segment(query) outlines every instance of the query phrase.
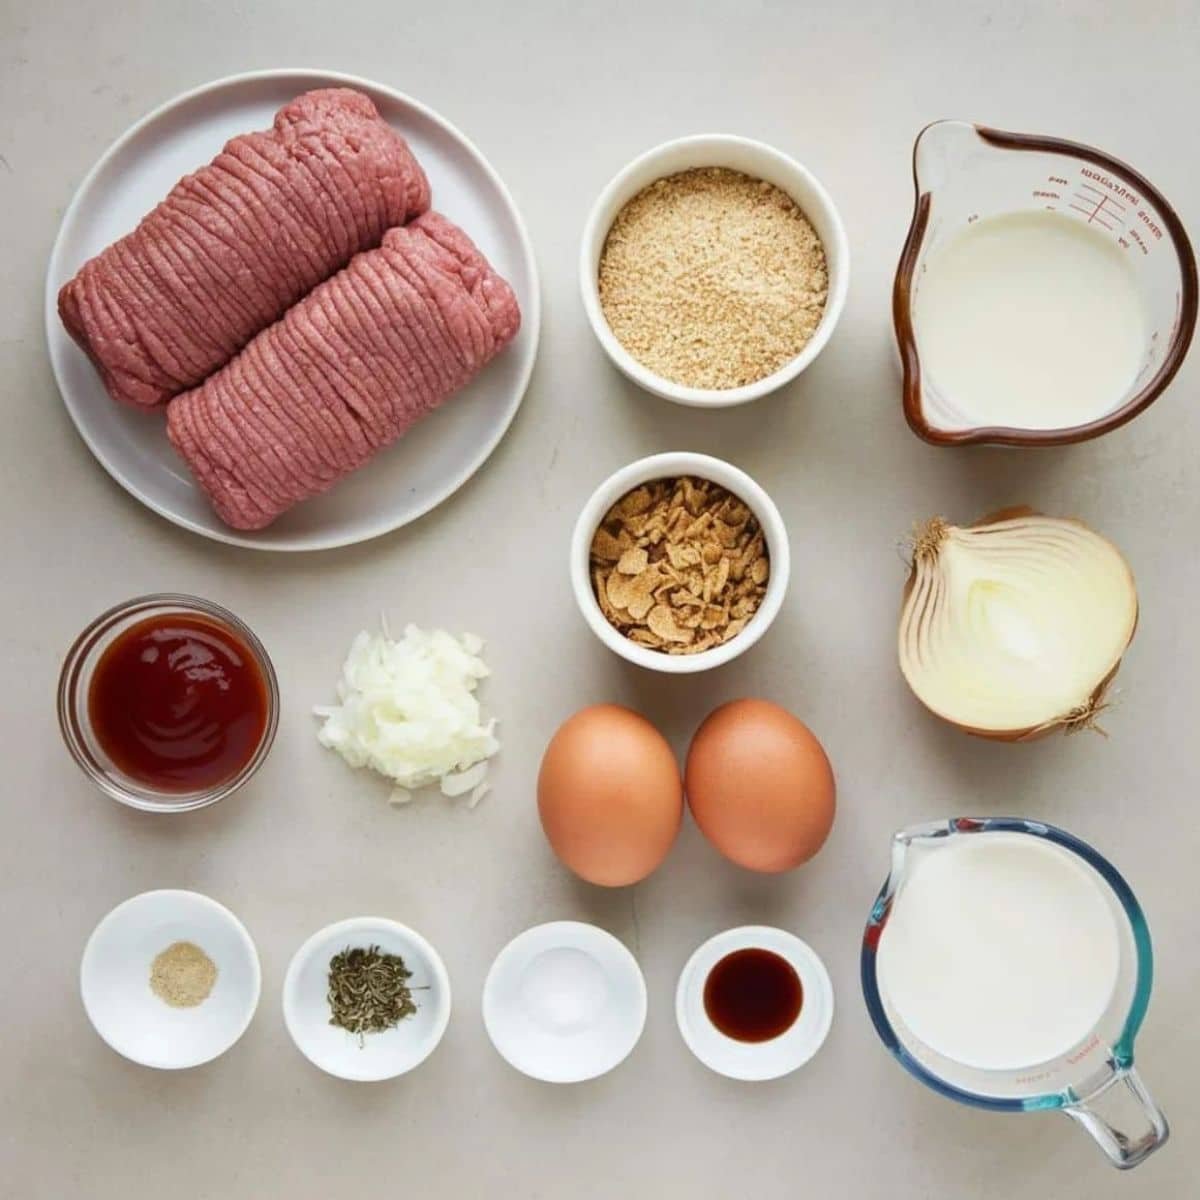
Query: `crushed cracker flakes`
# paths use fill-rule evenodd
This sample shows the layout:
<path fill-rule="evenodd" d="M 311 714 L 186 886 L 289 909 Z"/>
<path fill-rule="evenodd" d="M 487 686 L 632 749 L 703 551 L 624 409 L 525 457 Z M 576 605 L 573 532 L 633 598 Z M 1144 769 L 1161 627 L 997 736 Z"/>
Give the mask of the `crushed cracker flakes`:
<path fill-rule="evenodd" d="M 617 571 L 624 575 L 639 576 L 646 570 L 649 560 L 647 550 L 643 547 L 632 547 L 622 553 L 617 565 Z"/>
<path fill-rule="evenodd" d="M 611 507 L 593 536 L 591 547 L 591 575 L 597 600 L 607 621 L 637 644 L 669 654 L 698 653 L 724 643 L 742 631 L 763 600 L 770 571 L 765 539 L 753 512 L 738 498 L 710 481 L 688 477 L 652 481 L 624 495 Z"/>

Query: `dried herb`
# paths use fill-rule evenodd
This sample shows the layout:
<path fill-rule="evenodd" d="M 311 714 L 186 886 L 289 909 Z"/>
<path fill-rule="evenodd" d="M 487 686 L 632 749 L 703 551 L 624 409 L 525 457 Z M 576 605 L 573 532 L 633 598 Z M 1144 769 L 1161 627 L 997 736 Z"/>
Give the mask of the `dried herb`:
<path fill-rule="evenodd" d="M 330 1024 L 357 1035 L 361 1046 L 366 1033 L 386 1032 L 417 1011 L 408 982 L 412 974 L 400 956 L 382 952 L 378 945 L 366 947 L 347 948 L 330 960 L 328 1000 L 331 1012 Z"/>

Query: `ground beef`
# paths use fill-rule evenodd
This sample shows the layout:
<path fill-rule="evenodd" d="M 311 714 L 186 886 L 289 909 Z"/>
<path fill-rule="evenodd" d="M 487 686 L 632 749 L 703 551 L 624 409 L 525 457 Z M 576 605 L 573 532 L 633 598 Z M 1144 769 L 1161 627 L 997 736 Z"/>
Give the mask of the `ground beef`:
<path fill-rule="evenodd" d="M 86 263 L 59 293 L 59 315 L 70 334 L 90 356 L 114 399 L 142 407 L 155 406 L 203 381 L 312 288 L 346 265 L 357 252 L 378 245 L 385 231 L 429 209 L 429 183 L 404 140 L 383 121 L 369 97 L 351 89 L 337 88 L 307 92 L 279 111 L 271 130 L 234 137 L 213 162 L 179 181 L 164 200 L 132 232 Z"/>
<path fill-rule="evenodd" d="M 515 336 L 521 319 L 515 294 L 459 228 L 432 211 L 387 233 L 380 248 L 357 255 L 349 266 L 310 293 L 201 386 L 172 400 L 168 408 L 168 435 L 224 521 L 236 529 L 262 528 L 300 501 L 323 492 L 363 464 L 464 385 Z"/>

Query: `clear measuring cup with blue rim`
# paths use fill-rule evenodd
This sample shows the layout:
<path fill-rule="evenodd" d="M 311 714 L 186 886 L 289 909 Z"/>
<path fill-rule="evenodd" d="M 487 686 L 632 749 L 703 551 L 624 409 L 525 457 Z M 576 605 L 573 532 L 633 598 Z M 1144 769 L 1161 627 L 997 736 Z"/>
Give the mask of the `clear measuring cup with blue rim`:
<path fill-rule="evenodd" d="M 1021 818 L 952 818 L 914 826 L 893 835 L 891 869 L 874 905 L 864 933 L 860 964 L 864 998 L 874 1026 L 887 1049 L 917 1080 L 946 1097 L 985 1109 L 1002 1112 L 1062 1111 L 1088 1131 L 1118 1168 L 1135 1167 L 1168 1139 L 1168 1123 L 1134 1069 L 1134 1042 L 1147 1010 L 1152 985 L 1153 959 L 1149 929 L 1136 897 L 1119 872 L 1091 846 L 1069 833 L 1049 825 Z M 951 846 L 957 839 L 989 836 L 994 832 L 1043 839 L 1068 852 L 1095 877 L 1116 921 L 1120 941 L 1117 977 L 1108 1005 L 1092 1030 L 1050 1061 L 1016 1069 L 987 1069 L 951 1060 L 922 1041 L 904 1021 L 881 988 L 877 972 L 877 949 L 898 896 L 919 859 Z"/>

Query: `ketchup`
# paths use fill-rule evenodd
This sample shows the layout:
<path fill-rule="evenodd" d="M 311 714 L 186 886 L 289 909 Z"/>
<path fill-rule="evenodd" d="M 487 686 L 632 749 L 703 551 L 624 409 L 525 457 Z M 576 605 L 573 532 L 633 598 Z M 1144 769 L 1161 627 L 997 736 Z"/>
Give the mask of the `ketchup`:
<path fill-rule="evenodd" d="M 121 633 L 102 653 L 89 685 L 88 715 L 97 742 L 119 770 L 154 790 L 181 793 L 209 789 L 232 779 L 248 764 L 262 741 L 268 722 L 268 688 L 255 654 L 238 634 L 217 620 L 190 614 L 165 614 L 140 621 Z"/>

